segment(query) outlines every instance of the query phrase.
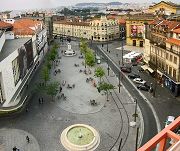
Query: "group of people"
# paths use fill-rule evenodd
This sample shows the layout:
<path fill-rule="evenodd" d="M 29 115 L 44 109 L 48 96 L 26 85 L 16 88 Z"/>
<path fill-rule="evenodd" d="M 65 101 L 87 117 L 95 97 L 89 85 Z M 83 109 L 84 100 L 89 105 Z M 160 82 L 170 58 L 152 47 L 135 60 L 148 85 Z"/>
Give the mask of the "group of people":
<path fill-rule="evenodd" d="M 62 70 L 58 69 L 54 71 L 54 72 L 55 77 L 57 73 L 61 73 L 61 71 Z"/>
<path fill-rule="evenodd" d="M 28 135 L 27 134 L 26 139 L 27 143 L 30 143 L 30 139 Z M 15 151 L 20 151 L 20 149 L 18 149 L 15 145 L 12 150 Z"/>
<path fill-rule="evenodd" d="M 93 99 L 94 100 L 90 100 L 91 105 L 97 105 L 97 102 Z"/>

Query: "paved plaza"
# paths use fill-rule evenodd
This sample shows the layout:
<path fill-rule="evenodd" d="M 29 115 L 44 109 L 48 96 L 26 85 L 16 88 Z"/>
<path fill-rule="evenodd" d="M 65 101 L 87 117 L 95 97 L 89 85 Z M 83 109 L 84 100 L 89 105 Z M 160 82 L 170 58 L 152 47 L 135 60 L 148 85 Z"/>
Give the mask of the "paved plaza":
<path fill-rule="evenodd" d="M 76 51 L 77 55 L 73 57 L 68 57 L 62 56 L 61 51 L 68 49 L 66 44 L 60 46 L 59 53 L 62 57 L 56 69 L 60 69 L 61 73 L 54 75 L 54 69 L 51 70 L 51 81 L 58 81 L 61 85 L 65 79 L 66 85 L 62 87 L 62 91 L 68 99 L 64 100 L 64 98 L 58 99 L 59 93 L 53 102 L 51 97 L 43 94 L 35 93 L 30 100 L 28 106 L 28 112 L 23 112 L 17 116 L 6 118 L 0 118 L 0 148 L 9 151 L 15 146 L 21 150 L 19 151 L 66 151 L 60 142 L 60 135 L 63 130 L 70 125 L 80 123 L 87 124 L 95 128 L 99 132 L 101 141 L 97 151 L 117 151 L 119 146 L 120 139 L 122 138 L 122 151 L 130 151 L 135 149 L 136 128 L 129 127 L 129 122 L 133 121 L 132 115 L 134 114 L 135 104 L 133 99 L 122 84 L 121 89 L 121 93 L 118 92 L 118 79 L 110 69 L 110 76 L 107 76 L 107 64 L 102 62 L 100 65 L 105 69 L 106 75 L 103 79 L 104 81 L 112 83 L 116 88 L 109 97 L 109 101 L 106 100 L 106 95 L 97 91 L 92 82 L 86 82 L 86 78 L 92 77 L 97 84 L 98 82 L 98 78 L 94 77 L 94 68 L 90 68 L 91 74 L 86 74 L 78 71 L 86 69 L 82 64 L 83 59 L 78 58 L 80 54 L 78 44 L 73 41 L 72 43 L 72 49 Z M 36 83 L 42 82 L 39 77 L 40 72 L 39 70 L 32 80 L 29 87 L 28 93 L 32 92 Z M 138 117 L 138 121 L 140 124 L 140 134 L 143 134 L 143 119 Z M 39 104 L 37 100 L 41 97 L 45 98 L 43 104 Z M 96 106 L 92 106 L 90 101 L 94 99 L 98 102 Z M 69 89 L 67 88 L 67 84 L 75 84 L 75 88 Z M 30 138 L 30 143 L 27 143 L 26 139 L 27 134 Z M 79 68 L 74 66 L 74 63 L 79 64 Z M 137 114 L 141 117 L 139 109 Z M 141 142 L 142 135 L 139 136 L 140 140 Z"/>

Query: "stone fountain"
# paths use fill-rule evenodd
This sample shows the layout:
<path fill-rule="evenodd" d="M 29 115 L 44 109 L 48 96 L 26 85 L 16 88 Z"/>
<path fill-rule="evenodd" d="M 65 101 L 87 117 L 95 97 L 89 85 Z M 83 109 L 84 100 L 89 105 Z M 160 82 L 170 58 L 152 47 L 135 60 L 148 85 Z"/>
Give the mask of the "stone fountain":
<path fill-rule="evenodd" d="M 61 137 L 60 139 L 63 146 L 69 151 L 94 151 L 98 146 L 100 142 L 100 137 L 98 132 L 92 127 L 88 125 L 82 124 L 76 124 L 68 127 L 62 132 Z"/>

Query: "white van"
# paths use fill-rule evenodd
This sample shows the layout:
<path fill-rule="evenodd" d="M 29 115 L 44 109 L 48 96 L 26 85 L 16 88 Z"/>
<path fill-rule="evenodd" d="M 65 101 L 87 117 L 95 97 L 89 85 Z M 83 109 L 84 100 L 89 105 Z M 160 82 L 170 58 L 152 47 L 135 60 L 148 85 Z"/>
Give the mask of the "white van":
<path fill-rule="evenodd" d="M 101 58 L 100 57 L 96 55 L 96 59 L 98 65 L 99 64 L 101 63 Z"/>

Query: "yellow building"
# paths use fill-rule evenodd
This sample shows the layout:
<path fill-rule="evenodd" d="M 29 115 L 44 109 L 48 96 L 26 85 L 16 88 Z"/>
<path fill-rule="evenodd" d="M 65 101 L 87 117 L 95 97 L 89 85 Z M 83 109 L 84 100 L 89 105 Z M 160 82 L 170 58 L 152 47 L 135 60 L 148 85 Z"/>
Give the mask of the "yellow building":
<path fill-rule="evenodd" d="M 60 35 L 64 35 L 68 36 L 82 38 L 80 37 L 85 38 L 89 40 L 102 41 L 106 41 L 113 40 L 119 38 L 119 28 L 118 21 L 110 19 L 108 19 L 104 16 L 105 17 L 101 17 L 101 19 L 92 20 L 91 22 L 78 22 L 80 21 L 75 22 L 61 21 L 57 21 L 53 23 L 53 34 Z"/>
<path fill-rule="evenodd" d="M 176 14 L 180 14 L 180 5 L 172 3 L 173 2 L 168 2 L 162 1 L 154 5 L 149 7 L 149 13 L 157 14 L 160 15 L 167 15 Z"/>
<path fill-rule="evenodd" d="M 126 44 L 132 46 L 144 47 L 144 39 L 145 29 L 145 25 L 144 25 L 145 23 L 154 19 L 154 16 L 150 14 L 137 14 L 139 15 L 135 15 L 129 16 L 126 20 Z"/>

